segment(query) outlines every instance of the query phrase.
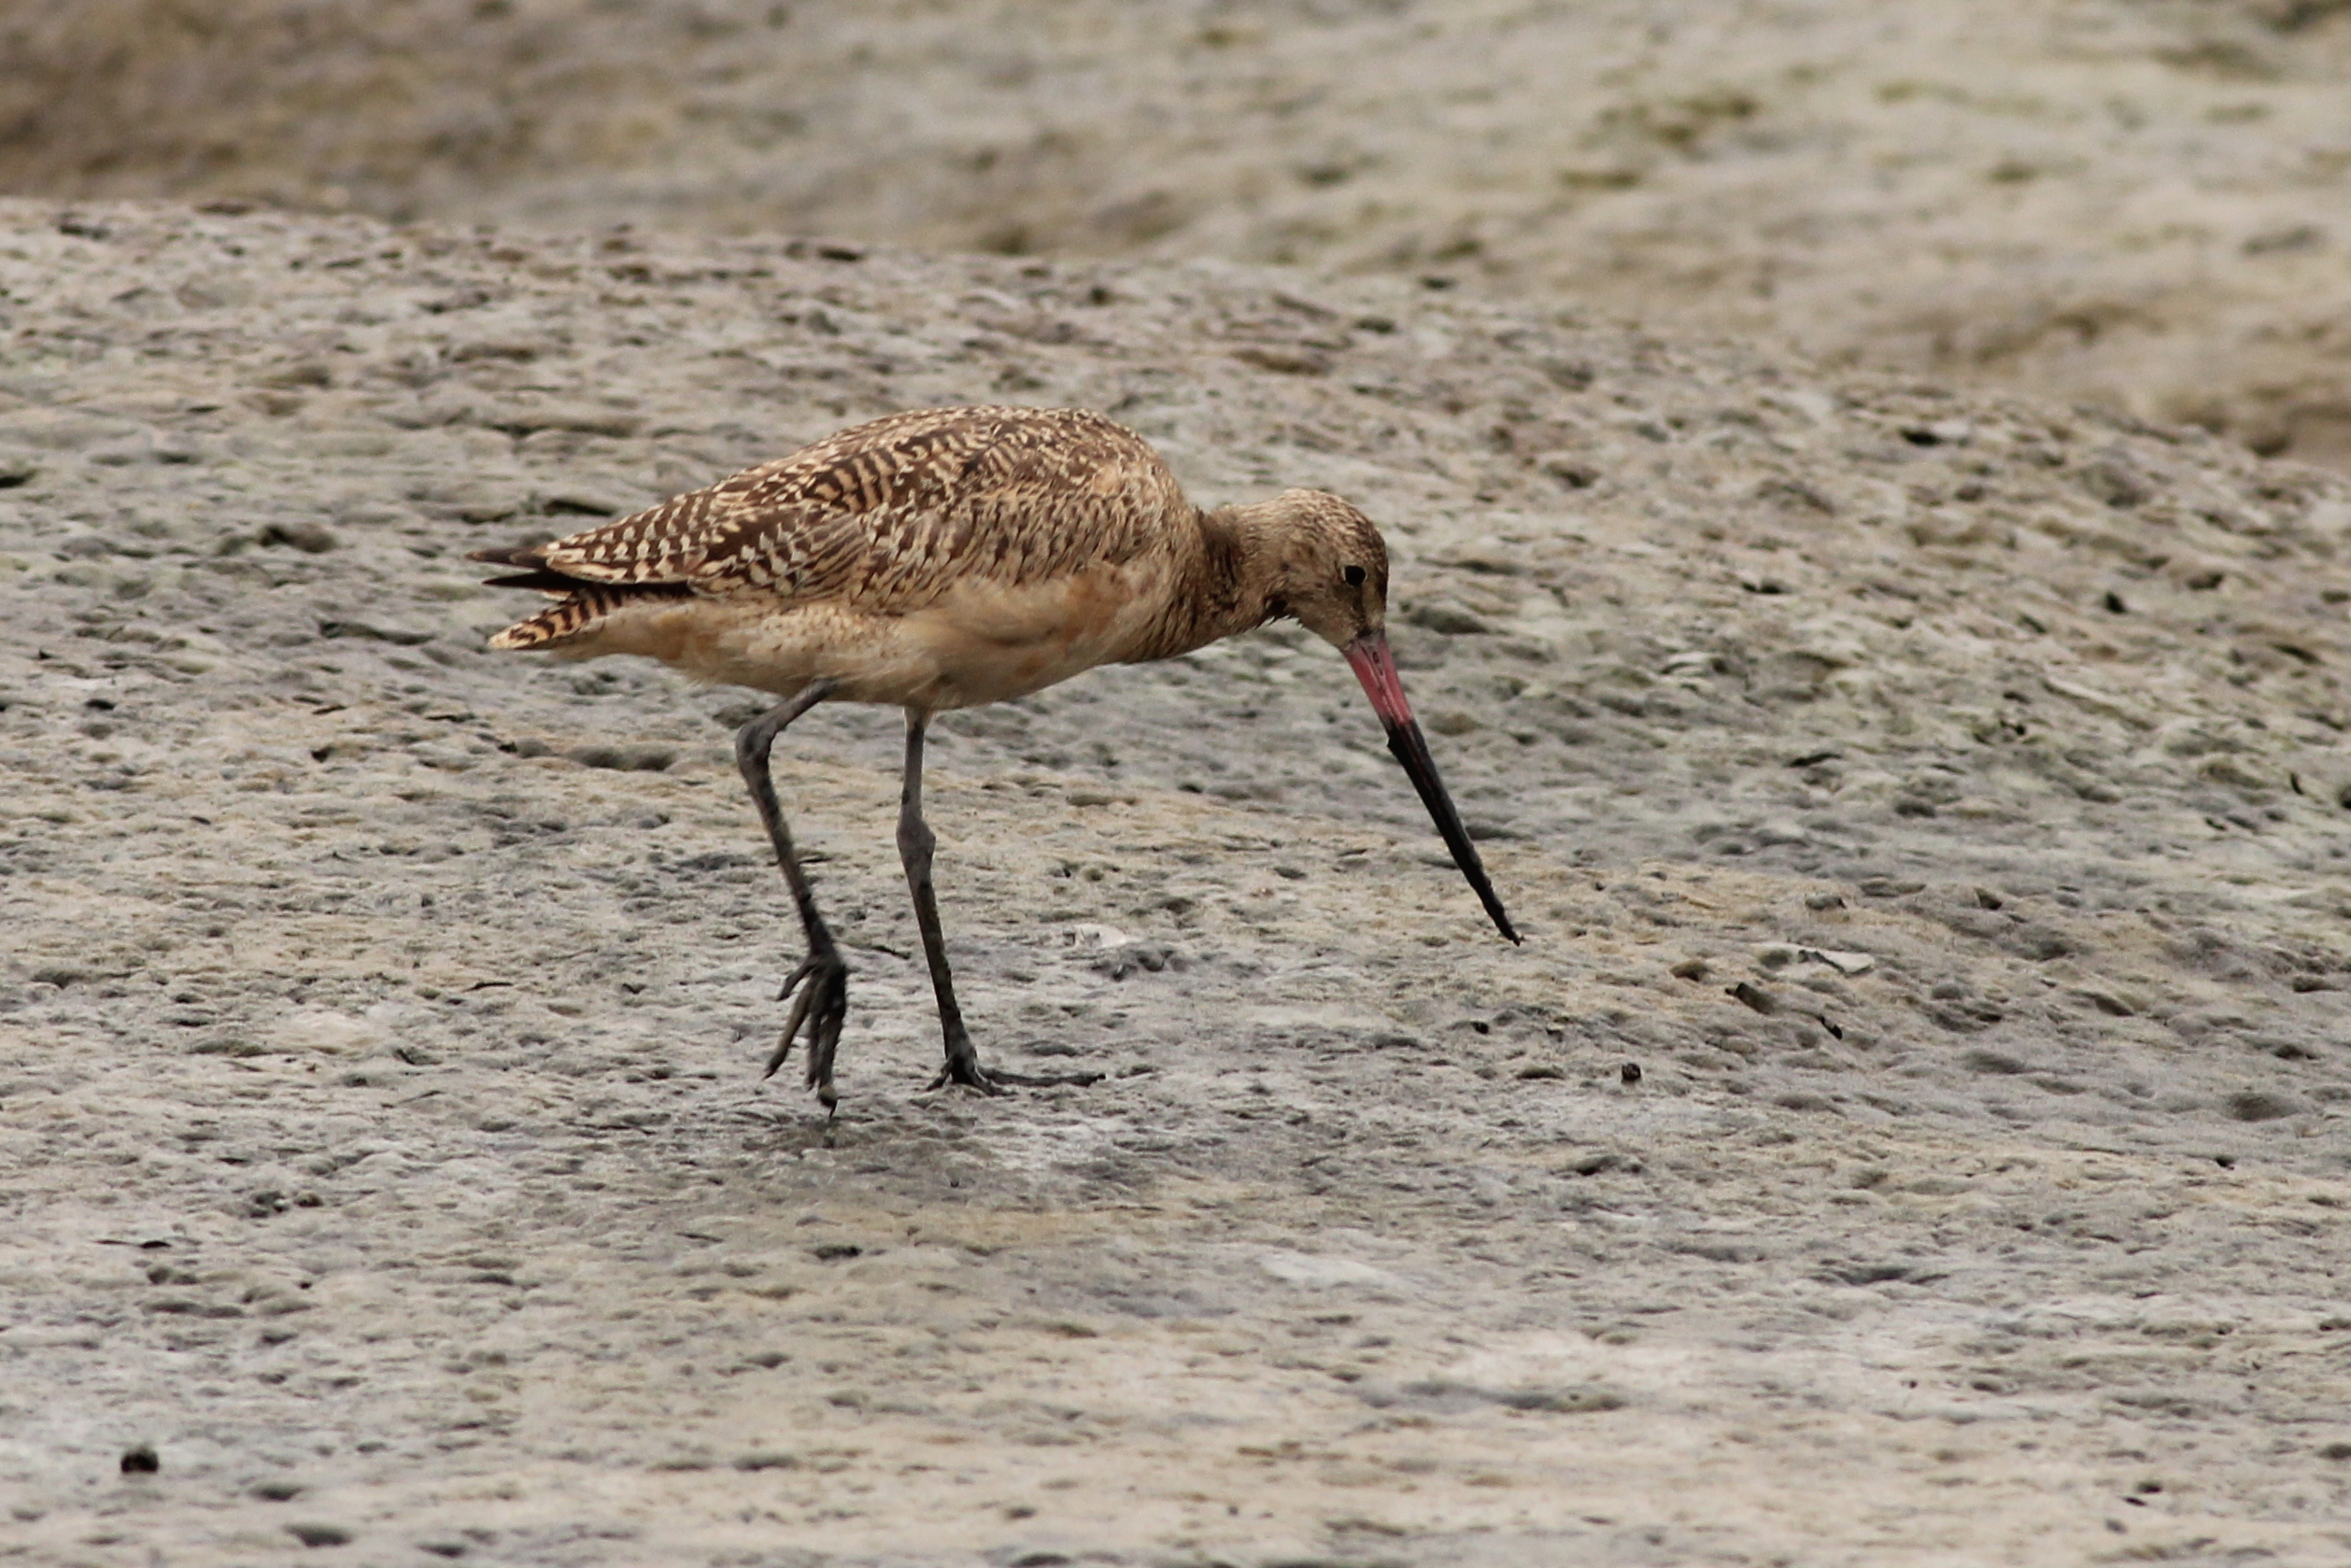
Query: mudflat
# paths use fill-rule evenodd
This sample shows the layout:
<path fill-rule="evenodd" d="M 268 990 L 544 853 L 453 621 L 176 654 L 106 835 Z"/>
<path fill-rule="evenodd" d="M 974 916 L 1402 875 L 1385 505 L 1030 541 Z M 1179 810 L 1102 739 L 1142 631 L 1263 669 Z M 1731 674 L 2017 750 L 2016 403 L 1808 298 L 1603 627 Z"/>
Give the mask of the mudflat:
<path fill-rule="evenodd" d="M 0 959 L 0 1485 L 21 1562 L 1631 1562 L 2340 1561 L 2345 1543 L 2346 815 L 2342 562 L 2351 485 L 2189 431 L 1662 339 L 1571 311 L 1225 265 L 932 259 L 839 244 L 504 233 L 166 205 L 0 203 L 0 708 L 8 951 Z M 974 1032 L 991 1060 L 1107 1080 L 992 1101 L 926 1093 L 937 1031 L 893 846 L 897 715 L 823 708 L 779 748 L 776 775 L 854 969 L 837 1123 L 763 1061 L 799 938 L 729 748 L 750 700 L 630 664 L 567 666 L 483 651 L 523 597 L 479 588 L 463 551 L 584 527 L 887 409 L 985 399 L 1099 407 L 1149 435 L 1204 502 L 1316 485 L 1366 506 L 1395 548 L 1395 644 L 1445 772 L 1528 942 L 1495 939 L 1434 837 L 1339 659 L 1290 627 L 939 722 L 929 792 L 941 895 Z"/>

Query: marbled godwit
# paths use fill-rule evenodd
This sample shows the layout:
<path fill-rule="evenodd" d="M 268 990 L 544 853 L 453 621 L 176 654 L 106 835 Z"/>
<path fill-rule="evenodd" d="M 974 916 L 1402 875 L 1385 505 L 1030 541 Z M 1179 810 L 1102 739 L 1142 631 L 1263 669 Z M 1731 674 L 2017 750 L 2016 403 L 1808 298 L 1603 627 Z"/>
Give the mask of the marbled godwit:
<path fill-rule="evenodd" d="M 1139 435 L 1087 411 L 978 407 L 908 412 L 877 419 L 634 516 L 543 545 L 476 552 L 471 558 L 525 569 L 490 585 L 541 589 L 557 602 L 493 637 L 495 649 L 544 649 L 573 659 L 624 653 L 652 657 L 700 679 L 768 690 L 785 700 L 740 731 L 737 757 L 803 924 L 808 951 L 778 999 L 799 993 L 766 1071 L 772 1075 L 806 1026 L 809 1083 L 829 1109 L 849 973 L 818 911 L 777 801 L 768 762 L 776 735 L 813 705 L 829 699 L 899 705 L 908 718 L 899 841 L 944 1032 L 945 1064 L 936 1081 L 992 1091 L 1000 1077 L 983 1071 L 956 1005 L 930 875 L 934 841 L 920 809 L 924 733 L 933 713 L 1024 696 L 1101 664 L 1169 658 L 1276 618 L 1293 617 L 1343 651 L 1453 857 L 1503 936 L 1519 941 L 1412 718 L 1383 629 L 1388 564 L 1382 537 L 1364 514 L 1333 495 L 1295 488 L 1260 502 L 1205 511 L 1189 503 L 1164 461 Z"/>

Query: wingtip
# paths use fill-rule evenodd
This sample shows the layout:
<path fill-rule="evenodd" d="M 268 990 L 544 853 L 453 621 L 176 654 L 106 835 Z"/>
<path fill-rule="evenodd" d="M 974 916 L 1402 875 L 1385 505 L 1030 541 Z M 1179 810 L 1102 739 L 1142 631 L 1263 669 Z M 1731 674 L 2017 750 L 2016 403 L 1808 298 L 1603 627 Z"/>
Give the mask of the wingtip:
<path fill-rule="evenodd" d="M 545 562 L 540 545 L 486 547 L 468 552 L 464 558 L 473 561 L 533 569 L 545 568 Z"/>

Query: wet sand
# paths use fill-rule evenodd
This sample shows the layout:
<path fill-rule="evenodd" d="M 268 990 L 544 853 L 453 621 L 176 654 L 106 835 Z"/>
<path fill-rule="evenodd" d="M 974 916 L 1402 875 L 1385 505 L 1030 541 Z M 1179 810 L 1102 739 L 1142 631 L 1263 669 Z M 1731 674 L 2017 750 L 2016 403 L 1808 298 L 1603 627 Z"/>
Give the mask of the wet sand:
<path fill-rule="evenodd" d="M 174 207 L 0 203 L 0 690 L 10 946 L 0 961 L 1 1480 L 15 1560 L 34 1562 L 965 1563 L 2339 1561 L 2344 1539 L 2345 869 L 2341 559 L 2351 485 L 2201 433 L 1653 336 L 1573 311 L 1226 265 L 935 259 L 835 245 L 502 233 Z M 889 408 L 984 398 L 1101 407 L 1150 435 L 1205 502 L 1303 483 L 1348 493 L 1389 530 L 1404 674 L 1527 945 L 1500 943 L 1451 869 L 1337 656 L 1288 628 L 941 723 L 930 786 L 942 900 L 976 1037 L 995 1061 L 1108 1072 L 1101 1085 L 982 1100 L 926 1094 L 936 1027 L 891 841 L 897 716 L 820 710 L 779 751 L 778 779 L 855 969 L 837 1124 L 764 1060 L 799 939 L 728 749 L 746 699 L 631 665 L 562 666 L 482 651 L 517 597 L 479 588 L 463 550 L 574 529 Z"/>

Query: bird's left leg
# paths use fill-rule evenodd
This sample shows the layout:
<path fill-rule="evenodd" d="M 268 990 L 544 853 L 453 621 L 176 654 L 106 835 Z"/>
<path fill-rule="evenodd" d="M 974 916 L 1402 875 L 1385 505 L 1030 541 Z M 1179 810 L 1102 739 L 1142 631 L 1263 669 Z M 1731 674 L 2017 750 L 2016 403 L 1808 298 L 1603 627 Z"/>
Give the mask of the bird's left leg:
<path fill-rule="evenodd" d="M 738 763 L 761 817 L 802 923 L 808 947 L 808 954 L 784 985 L 779 1000 L 800 993 L 765 1070 L 771 1077 L 785 1061 L 804 1023 L 808 1028 L 808 1082 L 829 1111 L 838 1104 L 833 1074 L 836 1051 L 845 1014 L 847 968 L 815 905 L 813 891 L 793 845 L 774 790 L 769 758 L 775 738 L 788 725 L 836 689 L 836 682 L 822 678 L 744 727 L 737 739 Z"/>
<path fill-rule="evenodd" d="M 953 1082 L 993 1095 L 1005 1083 L 1027 1085 L 1084 1084 L 1097 1081 L 1104 1075 L 1031 1076 L 1000 1071 L 991 1074 L 981 1067 L 955 996 L 932 881 L 932 861 L 936 839 L 921 815 L 921 787 L 927 715 L 909 708 L 904 777 L 898 841 L 934 988 L 944 1038 L 945 1064 L 929 1086 L 933 1090 Z"/>

